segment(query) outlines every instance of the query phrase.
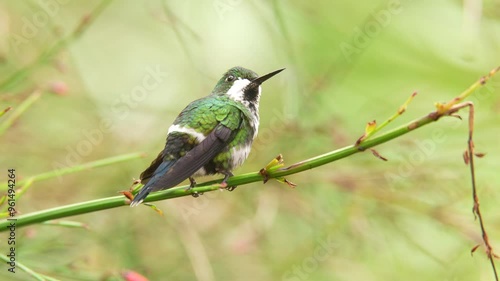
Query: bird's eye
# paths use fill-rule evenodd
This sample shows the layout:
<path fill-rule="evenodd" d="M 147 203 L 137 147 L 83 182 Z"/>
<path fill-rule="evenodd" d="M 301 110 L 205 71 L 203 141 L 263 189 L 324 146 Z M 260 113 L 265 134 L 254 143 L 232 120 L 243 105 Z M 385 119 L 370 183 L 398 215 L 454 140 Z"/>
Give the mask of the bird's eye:
<path fill-rule="evenodd" d="M 224 80 L 227 82 L 233 82 L 235 80 L 235 76 L 231 75 L 230 75 Z"/>

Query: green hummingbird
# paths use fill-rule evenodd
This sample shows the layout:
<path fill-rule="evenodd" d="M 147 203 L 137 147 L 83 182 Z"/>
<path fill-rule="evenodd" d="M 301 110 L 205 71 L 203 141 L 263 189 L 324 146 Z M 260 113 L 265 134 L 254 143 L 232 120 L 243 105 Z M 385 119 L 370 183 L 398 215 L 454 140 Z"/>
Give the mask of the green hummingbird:
<path fill-rule="evenodd" d="M 259 119 L 259 102 L 261 94 L 261 84 L 285 69 L 280 69 L 259 77 L 254 71 L 240 67 L 233 67 L 226 72 L 218 82 L 210 95 L 192 102 L 180 113 L 168 130 L 165 147 L 147 169 L 141 173 L 140 180 L 144 185 L 131 202 L 130 207 L 138 205 L 152 192 L 171 188 L 188 178 L 190 182 L 190 189 L 196 185 L 194 177 L 206 175 L 221 174 L 225 176 L 221 184 L 222 187 L 231 191 L 236 187 L 227 187 L 226 180 L 233 175 L 232 170 L 241 165 L 249 155 L 252 143 L 258 133 Z"/>

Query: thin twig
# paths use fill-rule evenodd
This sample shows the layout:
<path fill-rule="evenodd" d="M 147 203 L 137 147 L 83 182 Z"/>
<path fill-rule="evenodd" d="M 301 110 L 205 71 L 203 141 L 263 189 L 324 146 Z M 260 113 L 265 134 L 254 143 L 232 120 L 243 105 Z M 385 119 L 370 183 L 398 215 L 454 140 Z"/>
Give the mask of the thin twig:
<path fill-rule="evenodd" d="M 290 166 L 273 170 L 267 172 L 267 177 L 275 179 L 298 173 L 321 166 L 363 151 L 401 136 L 438 120 L 436 111 L 409 123 L 379 136 L 364 141 L 358 146 L 352 145 L 333 151 L 290 165 Z M 16 217 L 16 227 L 20 227 L 49 220 L 58 219 L 76 215 L 129 205 L 131 200 L 121 195 L 73 204 L 21 215 Z M 194 193 L 202 193 L 212 191 L 219 190 L 221 179 L 198 184 L 195 188 L 187 189 L 187 185 L 152 193 L 145 199 L 145 202 L 151 202 L 192 195 Z M 256 172 L 230 177 L 227 181 L 228 186 L 241 186 L 249 183 L 262 181 L 264 176 L 258 171 Z M 0 231 L 6 231 L 9 221 L 5 220 L 0 220 Z M 456 112 L 458 109 L 453 107 L 450 112 L 444 112 L 443 115 L 449 115 Z"/>
<path fill-rule="evenodd" d="M 16 267 L 18 267 L 22 270 L 26 272 L 27 274 L 31 276 L 37 280 L 44 281 L 46 281 L 46 277 L 45 279 L 44 276 L 36 272 L 18 261 L 15 262 Z M 0 259 L 5 261 L 8 265 L 10 261 L 10 258 L 3 254 L 0 254 Z"/>
<path fill-rule="evenodd" d="M 474 112 L 472 102 L 459 103 L 478 88 L 486 83 L 500 68 L 496 68 L 487 75 L 483 77 L 461 94 L 447 103 L 436 104 L 436 110 L 420 118 L 377 137 L 366 140 L 357 145 L 352 145 L 305 160 L 284 168 L 266 171 L 265 178 L 281 178 L 288 175 L 299 173 L 306 170 L 318 167 L 363 151 L 401 136 L 438 120 L 444 116 L 453 116 L 457 111 L 466 107 L 470 108 L 469 123 L 469 135 L 467 156 L 471 169 L 474 206 L 473 210 L 479 219 L 485 245 L 497 281 L 498 277 L 493 258 L 495 257 L 488 239 L 479 207 L 479 201 L 476 189 L 473 159 L 475 155 L 472 137 Z M 131 200 L 120 196 L 115 196 L 55 208 L 27 214 L 16 217 L 16 226 L 19 227 L 42 222 L 49 220 L 67 217 L 112 208 L 129 205 Z M 220 188 L 220 180 L 204 182 L 191 189 L 186 190 L 187 185 L 150 194 L 145 201 L 150 202 L 168 199 L 217 190 Z M 264 176 L 259 172 L 255 172 L 229 178 L 227 186 L 239 186 L 249 183 L 263 180 Z M 9 221 L 0 219 L 0 231 L 6 231 Z"/>
<path fill-rule="evenodd" d="M 63 176 L 64 175 L 73 173 L 81 171 L 94 169 L 99 167 L 106 166 L 139 158 L 143 158 L 146 154 L 142 152 L 136 152 L 132 153 L 124 154 L 101 159 L 72 166 L 63 167 L 58 169 L 46 172 L 36 175 L 28 177 L 22 180 L 17 183 L 19 185 L 23 185 L 31 181 L 36 182 Z M 8 189 L 0 186 L 0 191 Z"/>
<path fill-rule="evenodd" d="M 12 73 L 12 74 L 0 83 L 0 91 L 4 91 L 16 83 L 21 81 L 39 67 L 51 59 L 63 49 L 80 37 L 88 28 L 93 22 L 111 2 L 113 0 L 102 0 L 93 11 L 83 17 L 78 25 L 73 32 L 66 37 L 60 39 L 50 48 L 42 52 L 34 61 Z"/>
<path fill-rule="evenodd" d="M 8 112 L 13 108 L 10 106 L 6 108 L 2 111 L 0 111 L 0 117 L 4 115 L 4 114 Z"/>
<path fill-rule="evenodd" d="M 36 90 L 22 102 L 18 106 L 12 113 L 13 114 L 8 115 L 6 119 L 0 124 L 0 136 L 4 134 L 8 128 L 12 126 L 17 119 L 35 102 L 39 99 L 42 93 L 38 90 Z"/>
<path fill-rule="evenodd" d="M 472 189 L 473 205 L 473 214 L 478 218 L 482 234 L 482 238 L 486 249 L 485 250 L 492 267 L 495 278 L 496 281 L 499 281 L 499 279 L 494 260 L 494 256 L 493 249 L 491 245 L 484 225 L 484 221 L 480 211 L 480 207 L 479 198 L 477 194 L 476 180 L 474 162 L 474 144 L 473 140 L 474 122 L 474 106 L 472 102 L 467 102 L 460 104 L 463 107 L 469 107 L 469 112 L 468 127 L 469 132 L 468 135 L 468 147 L 467 151 L 468 157 L 468 162 L 470 169 Z"/>

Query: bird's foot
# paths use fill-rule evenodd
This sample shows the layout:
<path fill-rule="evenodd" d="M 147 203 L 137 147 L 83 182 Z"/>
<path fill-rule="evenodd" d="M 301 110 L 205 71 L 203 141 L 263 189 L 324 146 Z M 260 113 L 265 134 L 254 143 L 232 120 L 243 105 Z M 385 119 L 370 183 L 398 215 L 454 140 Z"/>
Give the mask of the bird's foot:
<path fill-rule="evenodd" d="M 189 177 L 190 184 L 189 187 L 186 188 L 185 191 L 188 191 L 195 187 L 197 183 L 196 182 L 194 178 L 193 177 Z"/>
<path fill-rule="evenodd" d="M 238 186 L 228 186 L 227 181 L 230 178 L 228 177 L 232 177 L 234 175 L 230 172 L 228 172 L 224 173 L 225 176 L 223 180 L 220 184 L 220 188 L 221 190 L 225 189 L 229 191 L 233 191 Z"/>
<path fill-rule="evenodd" d="M 189 177 L 190 184 L 191 185 L 184 190 L 187 191 L 188 191 L 195 187 L 197 183 L 196 182 L 194 178 L 193 177 Z M 197 198 L 201 195 L 203 195 L 203 193 L 201 192 L 193 192 L 191 195 L 196 198 Z"/>

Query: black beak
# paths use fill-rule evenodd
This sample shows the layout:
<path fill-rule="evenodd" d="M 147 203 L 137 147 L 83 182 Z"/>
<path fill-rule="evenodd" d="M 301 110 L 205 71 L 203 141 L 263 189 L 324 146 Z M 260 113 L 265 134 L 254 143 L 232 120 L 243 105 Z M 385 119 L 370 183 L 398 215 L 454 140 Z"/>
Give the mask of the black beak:
<path fill-rule="evenodd" d="M 246 88 L 248 89 L 253 88 L 255 88 L 259 86 L 265 81 L 284 70 L 285 68 L 281 69 L 280 69 L 267 74 L 254 79 L 251 82 Z"/>

